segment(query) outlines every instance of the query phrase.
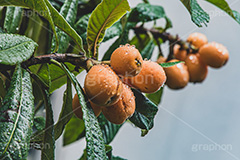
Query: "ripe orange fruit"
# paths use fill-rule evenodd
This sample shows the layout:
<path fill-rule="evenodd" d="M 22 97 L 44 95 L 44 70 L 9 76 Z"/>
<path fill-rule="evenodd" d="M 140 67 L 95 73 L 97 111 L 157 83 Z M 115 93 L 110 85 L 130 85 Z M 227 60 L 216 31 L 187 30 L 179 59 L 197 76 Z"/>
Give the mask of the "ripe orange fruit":
<path fill-rule="evenodd" d="M 157 62 L 158 64 L 163 63 L 165 63 L 167 59 L 168 58 L 162 57 L 164 56 L 160 56 L 157 60 Z"/>
<path fill-rule="evenodd" d="M 209 43 L 208 42 L 207 38 L 204 34 L 196 32 L 191 34 L 190 34 L 187 39 L 187 42 L 191 43 L 193 45 L 197 48 L 199 48 L 205 44 Z"/>
<path fill-rule="evenodd" d="M 206 44 L 199 49 L 199 53 L 200 57 L 204 63 L 205 63 L 210 66 L 214 68 L 218 68 L 224 65 L 225 65 L 229 58 L 229 53 L 225 46 L 224 46 L 221 44 L 215 42 L 211 42 L 211 43 Z"/>
<path fill-rule="evenodd" d="M 126 77 L 136 76 L 141 70 L 143 61 L 142 57 L 138 50 L 135 47 L 128 44 L 121 46 L 114 51 L 111 56 L 110 63 L 111 66 L 116 73 Z"/>
<path fill-rule="evenodd" d="M 188 84 L 189 80 L 189 75 L 186 64 L 181 63 L 179 63 L 175 65 L 170 67 L 164 68 L 167 78 L 167 79 L 166 83 L 169 88 L 174 89 L 179 89 L 183 88 Z M 172 60 L 168 61 L 170 62 L 176 62 L 179 60 L 174 59 Z"/>
<path fill-rule="evenodd" d="M 102 110 L 103 115 L 107 118 L 106 119 L 115 124 L 121 124 L 135 112 L 135 97 L 133 93 L 130 88 L 126 85 L 124 83 L 123 88 L 123 90 L 120 98 L 118 102 L 111 106 L 107 107 L 103 107 Z"/>
<path fill-rule="evenodd" d="M 206 64 L 202 62 L 200 58 L 199 59 L 199 54 L 189 54 L 185 60 L 185 63 L 188 69 L 189 74 L 190 78 L 189 82 L 202 82 L 206 77 L 208 72 L 208 68 Z"/>
<path fill-rule="evenodd" d="M 185 60 L 187 55 L 187 51 L 185 50 L 180 50 L 180 45 L 176 44 L 176 46 L 175 44 L 173 49 L 174 55 L 174 57 L 179 60 L 182 61 L 184 61 Z"/>
<path fill-rule="evenodd" d="M 119 78 L 113 70 L 107 65 L 96 65 L 91 68 L 86 76 L 84 84 L 84 86 L 86 94 L 91 101 L 97 105 L 102 106 L 108 106 L 112 105 L 117 102 L 121 94 L 122 90 L 122 83 L 119 79 Z"/>
<path fill-rule="evenodd" d="M 83 113 L 81 108 L 83 107 L 80 105 L 79 99 L 77 94 L 76 93 L 72 101 L 72 108 L 74 113 L 78 118 L 82 119 L 83 117 Z M 100 114 L 102 110 L 101 106 L 98 106 L 93 103 L 90 101 L 90 103 L 96 117 L 98 117 Z"/>
<path fill-rule="evenodd" d="M 136 76 L 127 78 L 127 83 L 145 93 L 152 93 L 157 91 L 164 84 L 166 80 L 166 76 L 164 71 L 162 67 L 157 63 L 152 61 L 143 61 L 143 67 L 140 73 Z"/>

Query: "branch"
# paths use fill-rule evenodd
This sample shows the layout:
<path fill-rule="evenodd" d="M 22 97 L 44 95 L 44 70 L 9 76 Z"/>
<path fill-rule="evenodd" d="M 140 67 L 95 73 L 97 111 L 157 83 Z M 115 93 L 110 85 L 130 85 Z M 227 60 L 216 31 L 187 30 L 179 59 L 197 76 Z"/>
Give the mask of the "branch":
<path fill-rule="evenodd" d="M 39 56 L 33 57 L 22 63 L 22 66 L 25 68 L 34 65 L 38 64 L 51 63 L 51 61 L 52 59 L 57 61 L 60 62 L 68 62 L 74 65 L 78 68 L 82 68 L 87 69 L 87 61 L 90 60 L 86 57 L 82 55 L 80 55 L 67 53 L 65 54 L 51 54 Z M 0 65 L 0 71 L 8 70 L 13 68 L 15 66 Z M 92 61 L 94 61 L 93 59 Z"/>
<path fill-rule="evenodd" d="M 149 32 L 156 38 L 161 38 L 165 43 L 165 41 L 169 41 L 170 43 L 176 45 L 174 44 L 178 44 L 182 47 L 179 48 L 187 50 L 187 52 L 190 52 L 190 49 L 192 53 L 197 53 L 198 51 L 198 49 L 194 46 L 187 42 L 181 39 L 180 39 L 178 35 L 174 36 L 167 32 L 162 32 L 158 30 L 153 28 L 151 29 L 144 28 L 141 26 L 137 26 L 132 29 L 134 30 L 136 34 L 147 34 L 147 32 Z"/>

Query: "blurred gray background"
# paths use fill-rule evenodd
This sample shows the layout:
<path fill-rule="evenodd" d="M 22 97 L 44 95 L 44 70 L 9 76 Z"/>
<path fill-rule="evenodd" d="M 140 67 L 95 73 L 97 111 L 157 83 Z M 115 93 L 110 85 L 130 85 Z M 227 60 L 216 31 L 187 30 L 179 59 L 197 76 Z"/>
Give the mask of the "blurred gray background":
<path fill-rule="evenodd" d="M 156 115 L 154 128 L 144 137 L 140 137 L 140 130 L 127 122 L 120 130 L 111 144 L 113 147 L 113 154 L 131 160 L 240 160 L 240 91 L 240 55 L 239 51 L 240 41 L 240 25 L 219 9 L 205 1 L 198 0 L 203 9 L 209 13 L 211 20 L 207 27 L 198 28 L 191 20 L 188 12 L 179 0 L 172 0 L 164 1 L 150 0 L 150 3 L 163 6 L 168 17 L 172 20 L 173 28 L 168 31 L 174 35 L 178 34 L 182 39 L 186 39 L 189 34 L 195 32 L 199 32 L 203 33 L 207 36 L 209 41 L 215 41 L 224 44 L 228 49 L 230 54 L 230 58 L 226 66 L 220 69 L 213 69 L 209 68 L 209 72 L 205 81 L 201 84 L 190 84 L 182 90 L 175 91 L 165 87 L 164 93 L 158 114 Z M 78 141 L 66 147 L 62 147 L 62 137 L 57 141 L 56 148 L 56 160 L 74 160 L 79 159 L 82 154 L 85 147 L 85 140 Z M 52 101 L 54 107 L 55 119 L 56 121 L 61 108 L 60 102 L 65 87 L 63 87 L 53 94 Z M 240 12 L 240 0 L 227 0 L 231 8 Z M 101 55 L 105 52 L 114 40 L 108 43 L 102 43 L 100 50 Z M 143 2 L 140 0 L 132 0 L 128 2 L 133 8 L 138 3 Z M 83 84 L 85 73 L 81 73 L 78 77 L 79 81 Z M 166 44 L 162 49 L 166 55 L 169 52 Z M 158 24 L 164 24 L 162 20 Z M 155 52 L 157 56 L 157 47 Z"/>

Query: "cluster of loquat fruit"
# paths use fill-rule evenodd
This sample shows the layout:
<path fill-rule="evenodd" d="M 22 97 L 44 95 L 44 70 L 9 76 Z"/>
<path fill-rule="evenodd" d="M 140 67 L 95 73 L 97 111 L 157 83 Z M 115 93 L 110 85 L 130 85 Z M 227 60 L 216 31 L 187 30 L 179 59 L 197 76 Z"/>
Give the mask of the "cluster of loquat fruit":
<path fill-rule="evenodd" d="M 189 50 L 182 49 L 179 44 L 175 44 L 173 50 L 174 58 L 167 62 L 184 61 L 186 63 L 180 63 L 176 65 L 166 68 L 164 68 L 167 78 L 166 84 L 169 88 L 174 89 L 180 89 L 185 87 L 189 82 L 198 83 L 202 82 L 206 78 L 208 71 L 208 66 L 215 68 L 219 68 L 226 64 L 229 58 L 229 54 L 227 49 L 221 44 L 214 42 L 208 43 L 207 37 L 203 34 L 195 32 L 189 35 L 187 42 L 194 46 L 198 50 L 194 54 L 191 49 Z M 160 63 L 164 62 L 167 60 L 160 56 L 157 62 Z"/>
<path fill-rule="evenodd" d="M 95 115 L 99 116 L 101 111 L 106 118 L 106 119 L 115 124 L 121 124 L 127 119 L 132 116 L 135 111 L 135 97 L 130 87 L 133 87 L 144 93 L 152 93 L 158 91 L 162 87 L 166 80 L 166 76 L 163 68 L 156 62 L 144 60 L 138 50 L 133 45 L 125 44 L 127 45 L 122 45 L 113 52 L 110 59 L 110 65 L 102 64 L 98 64 L 91 67 L 87 74 L 85 78 L 84 86 L 84 90 L 89 100 Z M 75 94 L 72 103 L 73 110 L 76 116 L 81 119 L 83 115 L 77 94 Z"/>

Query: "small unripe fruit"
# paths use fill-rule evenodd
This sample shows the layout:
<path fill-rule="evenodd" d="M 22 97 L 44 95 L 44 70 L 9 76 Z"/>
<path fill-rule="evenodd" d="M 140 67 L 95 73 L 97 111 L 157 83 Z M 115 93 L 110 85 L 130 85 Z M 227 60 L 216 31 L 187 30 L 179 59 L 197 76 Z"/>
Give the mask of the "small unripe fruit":
<path fill-rule="evenodd" d="M 207 38 L 204 34 L 196 32 L 191 34 L 190 34 L 187 39 L 187 41 L 193 45 L 197 48 L 199 48 L 205 44 L 209 43 L 208 42 Z"/>
<path fill-rule="evenodd" d="M 74 113 L 78 118 L 82 119 L 83 117 L 82 107 L 79 101 L 78 95 L 76 93 L 72 101 L 72 108 Z M 96 117 L 98 117 L 100 114 L 102 110 L 101 106 L 98 106 L 90 101 L 89 101 Z"/>
<path fill-rule="evenodd" d="M 136 76 L 141 71 L 142 67 L 143 60 L 141 55 L 137 49 L 135 47 L 128 44 L 121 46 L 114 51 L 111 56 L 110 63 L 111 66 L 116 73 L 123 76 L 127 77 Z"/>
<path fill-rule="evenodd" d="M 169 88 L 174 89 L 179 89 L 183 88 L 188 84 L 189 80 L 189 75 L 186 64 L 181 63 L 179 63 L 175 65 L 170 67 L 164 68 L 167 78 L 167 79 L 166 83 Z M 174 59 L 172 60 L 168 61 L 170 62 L 176 62 L 179 60 Z"/>
<path fill-rule="evenodd" d="M 190 78 L 189 82 L 201 82 L 206 78 L 208 71 L 208 66 L 204 63 L 203 63 L 199 57 L 199 54 L 189 54 L 185 60 L 185 63 L 188 69 L 189 74 Z"/>
<path fill-rule="evenodd" d="M 158 63 L 150 61 L 143 61 L 143 67 L 141 71 L 138 75 L 134 77 L 130 77 L 127 79 L 127 83 L 145 93 L 153 93 L 157 91 L 161 87 L 162 87 L 166 80 L 166 76 L 164 71 L 163 69 Z"/>
<path fill-rule="evenodd" d="M 227 62 L 229 58 L 229 54 L 227 49 L 221 44 L 215 42 L 211 42 L 211 43 L 206 44 L 199 49 L 199 53 L 200 57 L 204 63 L 205 63 L 210 66 L 214 68 L 218 68 L 222 66 Z"/>
<path fill-rule="evenodd" d="M 187 51 L 183 49 L 181 51 L 180 46 L 181 45 L 176 44 L 176 46 L 175 44 L 173 49 L 174 55 L 174 57 L 179 60 L 182 61 L 184 61 L 185 60 L 187 55 Z"/>
<path fill-rule="evenodd" d="M 108 106 L 112 105 L 117 102 L 121 94 L 122 90 L 122 83 L 119 79 L 119 78 L 113 70 L 107 65 L 96 65 L 91 68 L 86 76 L 84 84 L 84 86 L 86 94 L 91 101 L 97 105 L 102 106 Z"/>
<path fill-rule="evenodd" d="M 105 106 L 102 110 L 103 115 L 107 118 L 106 119 L 115 124 L 121 124 L 128 118 L 132 116 L 135 111 L 135 97 L 133 93 L 130 88 L 126 85 L 124 83 L 123 88 L 123 90 L 120 98 L 119 101 L 112 106 L 106 107 Z"/>

